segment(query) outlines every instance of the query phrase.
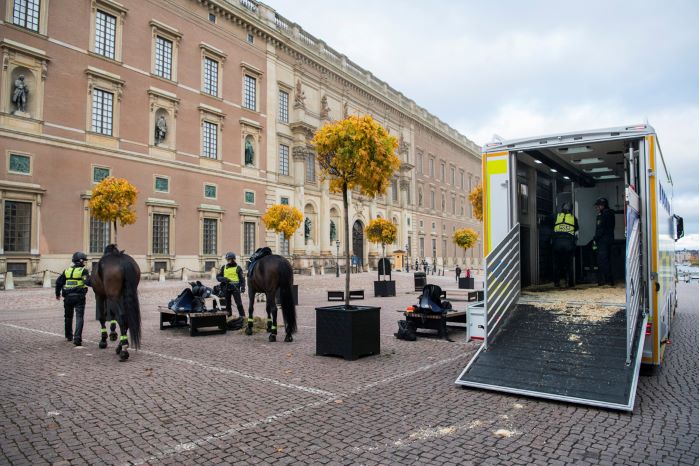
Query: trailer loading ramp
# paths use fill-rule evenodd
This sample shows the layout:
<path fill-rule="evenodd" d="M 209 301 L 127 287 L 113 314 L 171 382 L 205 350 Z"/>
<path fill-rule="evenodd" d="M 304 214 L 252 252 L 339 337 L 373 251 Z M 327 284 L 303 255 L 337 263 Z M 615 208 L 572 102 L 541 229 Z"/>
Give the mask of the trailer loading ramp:
<path fill-rule="evenodd" d="M 565 311 L 548 309 L 546 304 L 519 302 L 488 344 L 487 350 L 482 346 L 456 381 L 459 385 L 628 411 L 633 409 L 641 359 L 643 340 L 640 336 L 647 319 L 641 319 L 635 330 L 631 363 L 627 365 L 625 308 L 618 305 L 611 305 L 609 315 L 591 320 L 589 316 L 577 313 L 586 303 L 567 303 Z"/>

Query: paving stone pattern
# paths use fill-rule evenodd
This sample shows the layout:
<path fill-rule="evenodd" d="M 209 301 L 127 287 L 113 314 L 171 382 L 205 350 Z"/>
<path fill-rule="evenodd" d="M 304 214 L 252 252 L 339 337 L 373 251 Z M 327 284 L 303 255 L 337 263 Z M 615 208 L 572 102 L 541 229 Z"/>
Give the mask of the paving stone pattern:
<path fill-rule="evenodd" d="M 366 289 L 364 304 L 381 306 L 381 354 L 352 362 L 315 355 L 315 306 L 327 305 L 326 290 L 343 288 L 343 276 L 294 277 L 300 286 L 299 331 L 293 343 L 269 343 L 264 332 L 248 337 L 241 332 L 191 338 L 186 328 L 159 330 L 156 305 L 165 304 L 183 288 L 184 282 L 143 282 L 140 288 L 143 320 L 142 350 L 132 351 L 130 361 L 119 364 L 112 341 L 106 350 L 97 349 L 98 323 L 94 321 L 94 300 L 89 296 L 82 350 L 62 339 L 62 305 L 47 288 L 0 292 L 0 464 L 332 464 L 440 464 L 698 464 L 698 285 L 680 284 L 680 304 L 673 328 L 673 339 L 663 368 L 641 378 L 634 412 L 630 414 L 490 392 L 460 388 L 453 383 L 479 346 L 465 341 L 463 330 L 450 331 L 451 342 L 423 336 L 413 343 L 394 339 L 400 309 L 416 302 L 412 274 L 396 273 L 398 297 L 371 298 L 374 273 L 353 274 L 350 287 Z M 454 288 L 453 276 L 429 276 L 429 282 Z M 256 315 L 264 316 L 264 303 L 256 303 Z"/>

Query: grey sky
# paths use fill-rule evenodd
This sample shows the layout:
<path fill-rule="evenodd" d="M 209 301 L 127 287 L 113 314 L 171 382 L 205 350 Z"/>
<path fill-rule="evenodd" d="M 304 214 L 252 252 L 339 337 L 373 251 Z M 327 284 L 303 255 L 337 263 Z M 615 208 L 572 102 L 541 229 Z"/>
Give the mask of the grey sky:
<path fill-rule="evenodd" d="M 280 13 L 395 88 L 480 145 L 489 141 L 494 133 L 509 138 L 621 125 L 649 121 L 656 129 L 675 184 L 675 210 L 685 218 L 687 236 L 680 246 L 698 247 L 698 4 L 697 0 L 564 2 L 560 1 L 359 1 L 338 3 L 316 0 L 272 0 L 265 2 Z"/>

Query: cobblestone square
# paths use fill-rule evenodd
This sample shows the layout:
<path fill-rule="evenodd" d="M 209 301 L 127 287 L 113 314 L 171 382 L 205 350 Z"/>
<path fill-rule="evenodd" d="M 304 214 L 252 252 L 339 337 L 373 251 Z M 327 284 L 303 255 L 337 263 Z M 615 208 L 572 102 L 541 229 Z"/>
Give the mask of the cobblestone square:
<path fill-rule="evenodd" d="M 326 290 L 342 289 L 344 276 L 294 276 L 300 287 L 298 313 L 299 330 L 293 343 L 269 342 L 264 332 L 249 337 L 240 332 L 191 338 L 186 328 L 159 330 L 157 306 L 165 304 L 186 285 L 181 281 L 145 282 L 140 286 L 143 326 L 142 350 L 132 351 L 128 362 L 119 364 L 112 341 L 106 350 L 97 349 L 99 324 L 94 319 L 94 299 L 89 294 L 83 348 L 77 349 L 62 339 L 62 308 L 50 289 L 22 289 L 0 293 L 1 389 L 0 463 L 7 464 L 559 464 L 698 464 L 698 284 L 679 284 L 679 307 L 673 326 L 673 339 L 662 368 L 641 377 L 634 412 L 630 414 L 457 387 L 453 382 L 478 348 L 477 343 L 466 343 L 463 330 L 452 330 L 447 341 L 421 335 L 416 343 L 394 339 L 401 309 L 415 302 L 412 274 L 396 273 L 397 297 L 371 298 L 374 273 L 353 274 L 350 287 L 366 289 L 364 304 L 381 305 L 381 354 L 352 361 L 315 355 L 315 307 L 326 305 Z M 451 277 L 430 276 L 428 282 L 454 287 Z M 264 317 L 264 303 L 256 303 L 256 315 Z"/>

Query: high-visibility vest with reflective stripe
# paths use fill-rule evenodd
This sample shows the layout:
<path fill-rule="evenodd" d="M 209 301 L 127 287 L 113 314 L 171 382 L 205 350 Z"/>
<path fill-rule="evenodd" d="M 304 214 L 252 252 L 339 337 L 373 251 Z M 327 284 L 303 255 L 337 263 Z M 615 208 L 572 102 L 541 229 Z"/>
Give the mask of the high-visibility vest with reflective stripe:
<path fill-rule="evenodd" d="M 564 233 L 568 233 L 574 236 L 575 230 L 575 219 L 573 215 L 569 213 L 559 213 L 557 216 L 554 228 L 554 232 Z"/>
<path fill-rule="evenodd" d="M 66 279 L 66 283 L 64 288 L 68 289 L 79 288 L 86 288 L 83 279 L 83 275 L 84 267 L 68 267 L 64 272 Z"/>
<path fill-rule="evenodd" d="M 238 266 L 230 266 L 226 265 L 224 269 L 224 277 L 228 279 L 232 282 L 239 282 L 239 278 L 237 272 Z"/>

